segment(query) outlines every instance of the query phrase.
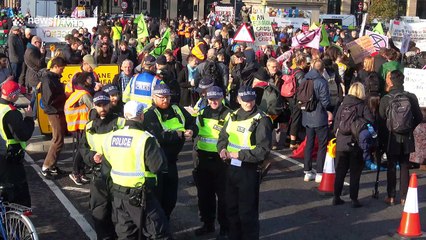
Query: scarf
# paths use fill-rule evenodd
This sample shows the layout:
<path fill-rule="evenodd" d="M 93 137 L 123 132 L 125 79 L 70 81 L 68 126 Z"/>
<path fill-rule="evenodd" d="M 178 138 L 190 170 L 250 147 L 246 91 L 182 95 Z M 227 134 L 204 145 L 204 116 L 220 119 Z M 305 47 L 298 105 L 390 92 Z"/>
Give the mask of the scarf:
<path fill-rule="evenodd" d="M 196 66 L 195 68 L 192 68 L 189 64 L 187 65 L 188 71 L 188 81 L 193 81 L 197 70 Z"/>

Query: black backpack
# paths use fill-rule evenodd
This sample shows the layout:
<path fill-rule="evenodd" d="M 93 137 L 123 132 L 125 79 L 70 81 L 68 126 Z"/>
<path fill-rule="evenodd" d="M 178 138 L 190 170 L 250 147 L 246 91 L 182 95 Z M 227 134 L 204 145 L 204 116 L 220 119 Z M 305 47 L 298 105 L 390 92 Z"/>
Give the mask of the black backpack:
<path fill-rule="evenodd" d="M 359 140 L 359 136 L 360 132 L 367 128 L 367 126 L 370 122 L 364 118 L 363 117 L 359 117 L 355 119 L 351 125 L 351 133 L 353 137 L 356 141 L 357 143 Z"/>
<path fill-rule="evenodd" d="M 369 95 L 374 96 L 378 96 L 380 93 L 380 78 L 378 73 L 374 72 L 372 72 L 366 77 L 364 81 L 365 89 L 366 94 Z"/>
<path fill-rule="evenodd" d="M 221 76 L 221 72 L 220 68 L 216 62 L 212 61 L 207 61 L 204 67 L 204 73 L 203 78 L 210 78 L 214 80 L 215 85 L 221 87 L 223 90 L 223 86 L 224 84 L 222 80 L 224 78 Z"/>
<path fill-rule="evenodd" d="M 259 107 L 261 110 L 265 109 L 265 111 L 263 111 L 269 115 L 279 115 L 283 112 L 284 108 L 284 103 L 279 90 L 274 84 L 270 83 L 269 84 L 269 85 L 265 87 Z"/>
<path fill-rule="evenodd" d="M 297 89 L 297 106 L 302 110 L 307 112 L 311 112 L 315 110 L 316 109 L 317 101 L 314 92 L 314 80 L 310 79 L 306 79 Z"/>
<path fill-rule="evenodd" d="M 338 132 L 344 135 L 352 135 L 352 125 L 358 117 L 357 105 L 361 103 L 356 103 L 358 104 L 348 105 L 349 106 L 341 105 L 342 109 L 343 108 L 341 112 L 340 113 L 340 121 L 337 129 L 336 136 Z"/>
<path fill-rule="evenodd" d="M 403 93 L 389 94 L 388 95 L 391 99 L 388 106 L 386 110 L 386 124 L 388 131 L 400 134 L 405 134 L 413 130 L 413 116 L 411 108 L 411 103 L 408 97 L 405 92 L 401 92 Z"/>

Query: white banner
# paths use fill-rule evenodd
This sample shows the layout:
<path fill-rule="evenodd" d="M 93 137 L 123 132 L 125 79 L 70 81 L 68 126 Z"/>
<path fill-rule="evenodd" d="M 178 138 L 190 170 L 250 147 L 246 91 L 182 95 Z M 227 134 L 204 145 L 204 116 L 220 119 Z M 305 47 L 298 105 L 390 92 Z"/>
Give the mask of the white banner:
<path fill-rule="evenodd" d="M 267 45 L 275 45 L 275 39 L 274 34 L 272 28 L 272 23 L 270 19 L 268 14 L 250 14 L 250 17 L 254 32 L 255 38 L 255 44 L 256 46 Z"/>
<path fill-rule="evenodd" d="M 304 23 L 306 23 L 310 25 L 310 19 L 308 18 L 290 18 L 274 17 L 270 17 L 272 22 L 277 23 L 277 24 L 279 27 L 283 27 L 291 25 L 295 28 L 294 29 L 300 28 L 301 30 L 303 22 Z"/>
<path fill-rule="evenodd" d="M 401 48 L 402 40 L 404 37 L 404 35 L 409 35 L 411 39 L 411 41 L 415 42 L 417 47 L 422 51 L 426 51 L 426 25 L 424 22 L 412 23 L 408 23 L 401 21 L 391 20 L 390 25 L 390 34 L 393 41 L 396 47 Z"/>
<path fill-rule="evenodd" d="M 234 20 L 234 9 L 233 7 L 221 6 L 215 6 L 215 10 L 216 20 L 220 21 L 221 22 L 233 22 Z"/>
<path fill-rule="evenodd" d="M 410 68 L 404 68 L 404 90 L 405 90 L 416 95 L 418 99 L 420 107 L 426 107 L 426 93 L 425 95 L 426 87 L 426 80 L 424 76 L 426 75 L 426 70 Z"/>
<path fill-rule="evenodd" d="M 80 27 L 87 28 L 90 32 L 93 27 L 97 26 L 97 18 L 60 18 L 56 17 L 54 18 L 40 17 L 28 18 L 28 25 L 35 28 L 37 36 L 41 37 L 44 42 L 65 42 L 65 35 L 70 34 L 73 29 L 79 29 Z"/>

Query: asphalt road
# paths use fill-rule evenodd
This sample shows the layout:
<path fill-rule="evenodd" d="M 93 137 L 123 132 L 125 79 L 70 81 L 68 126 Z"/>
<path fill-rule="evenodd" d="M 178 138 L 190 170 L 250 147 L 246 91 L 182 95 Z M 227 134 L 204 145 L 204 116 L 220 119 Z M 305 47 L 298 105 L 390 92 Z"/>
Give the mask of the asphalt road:
<path fill-rule="evenodd" d="M 300 160 L 293 160 L 286 157 L 291 153 L 287 149 L 272 153 L 273 162 L 272 167 L 268 175 L 261 184 L 260 195 L 260 231 L 261 239 L 358 239 L 390 239 L 395 232 L 399 225 L 403 208 L 400 204 L 389 208 L 383 201 L 386 195 L 386 174 L 382 174 L 379 187 L 380 197 L 378 201 L 371 197 L 375 179 L 375 172 L 364 171 L 361 179 L 359 199 L 364 206 L 358 209 L 351 208 L 347 188 L 342 198 L 348 203 L 340 206 L 331 206 L 331 196 L 321 196 L 316 190 L 317 184 L 313 182 L 303 182 L 303 169 Z M 34 169 L 41 165 L 49 144 L 45 139 L 35 134 L 29 147 L 29 154 L 27 172 L 30 185 L 34 212 L 32 219 L 37 229 L 41 239 L 89 239 L 80 226 L 84 227 L 89 236 L 94 233 L 90 230 L 91 221 L 88 206 L 89 193 L 88 185 L 76 186 L 67 175 L 54 181 L 44 181 Z M 171 226 L 175 239 L 214 239 L 218 231 L 218 225 L 216 233 L 200 238 L 194 237 L 193 230 L 200 225 L 197 205 L 196 188 L 189 183 L 192 179 L 192 166 L 191 147 L 188 142 L 180 155 L 178 163 L 179 173 L 179 183 L 178 202 L 171 218 Z M 418 175 L 419 183 L 418 193 L 420 218 L 422 223 L 426 223 L 426 186 L 426 172 L 415 170 Z M 58 164 L 64 170 L 71 172 L 72 166 L 72 146 L 69 138 Z M 70 201 L 71 214 L 58 199 L 57 194 L 65 196 L 65 202 Z M 48 187 L 57 188 L 56 195 Z M 36 162 L 31 164 L 31 158 Z M 85 221 L 90 225 L 84 225 Z"/>

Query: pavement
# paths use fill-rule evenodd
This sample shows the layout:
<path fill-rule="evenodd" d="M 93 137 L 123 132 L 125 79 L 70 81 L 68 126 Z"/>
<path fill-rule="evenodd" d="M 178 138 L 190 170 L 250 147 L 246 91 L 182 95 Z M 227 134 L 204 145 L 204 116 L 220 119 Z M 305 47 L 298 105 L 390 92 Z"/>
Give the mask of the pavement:
<path fill-rule="evenodd" d="M 380 194 L 378 200 L 371 197 L 376 175 L 374 171 L 364 171 L 361 178 L 359 198 L 364 207 L 356 209 L 351 208 L 347 187 L 345 187 L 343 199 L 348 203 L 338 206 L 331 206 L 332 197 L 319 194 L 316 189 L 319 185 L 314 182 L 303 182 L 303 165 L 300 160 L 290 158 L 290 151 L 285 149 L 271 152 L 272 165 L 271 169 L 261 185 L 260 192 L 260 238 L 273 240 L 286 239 L 391 239 L 399 226 L 403 207 L 399 205 L 389 207 L 383 201 L 386 196 L 386 174 L 382 173 L 380 177 L 379 190 Z M 53 181 L 43 179 L 38 171 L 43 161 L 50 143 L 48 138 L 40 135 L 37 129 L 29 143 L 27 150 L 26 167 L 32 198 L 34 215 L 30 217 L 37 229 L 40 239 L 95 239 L 89 209 L 89 185 L 77 186 L 71 181 L 67 175 Z M 214 239 L 219 229 L 218 224 L 216 233 L 200 237 L 194 237 L 193 230 L 200 226 L 196 193 L 196 188 L 191 184 L 193 167 L 191 152 L 191 143 L 187 143 L 179 156 L 178 164 L 179 178 L 178 203 L 171 216 L 170 225 L 175 239 Z M 418 192 L 420 221 L 426 223 L 425 209 L 426 205 L 426 171 L 412 170 L 418 174 Z M 70 173 L 72 169 L 72 139 L 67 137 L 65 145 L 57 165 Z"/>

